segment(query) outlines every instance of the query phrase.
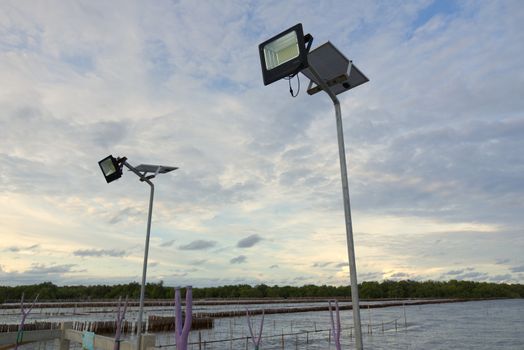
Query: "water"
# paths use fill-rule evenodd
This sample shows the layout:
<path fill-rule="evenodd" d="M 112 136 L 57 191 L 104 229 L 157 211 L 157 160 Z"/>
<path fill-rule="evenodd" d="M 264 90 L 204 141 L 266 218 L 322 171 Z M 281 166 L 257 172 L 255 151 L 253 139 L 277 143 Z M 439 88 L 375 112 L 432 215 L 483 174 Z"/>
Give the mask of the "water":
<path fill-rule="evenodd" d="M 524 349 L 524 299 L 508 300 L 475 301 L 471 302 L 398 307 L 375 309 L 361 309 L 361 319 L 364 345 L 366 349 L 386 350 L 401 349 L 474 349 L 478 350 L 511 349 Z M 316 325 L 317 330 L 330 329 L 330 320 L 328 311 L 290 314 L 266 315 L 265 320 L 264 335 L 276 335 L 276 337 L 262 340 L 261 349 L 281 349 L 282 341 L 281 334 L 296 334 L 283 337 L 285 349 L 335 349 L 334 345 L 328 343 L 329 331 L 309 333 L 309 341 L 307 345 L 305 333 L 295 335 L 302 331 L 312 331 Z M 341 341 L 343 349 L 355 349 L 354 333 L 350 328 L 352 324 L 352 311 L 341 311 L 342 334 Z M 230 332 L 230 320 L 222 319 L 214 328 L 215 335 L 223 339 L 228 338 L 228 329 Z M 245 319 L 238 318 L 233 320 L 234 337 L 248 336 Z M 232 345 L 228 343 L 211 344 L 205 349 L 245 349 L 245 341 L 238 340 Z M 257 326 L 262 316 L 252 318 Z M 193 332 L 191 340 L 197 340 L 197 332 Z M 175 343 L 161 340 L 158 345 Z M 249 349 L 253 348 L 250 343 Z"/>
<path fill-rule="evenodd" d="M 406 307 L 408 326 L 407 331 L 397 332 L 394 336 L 378 335 L 365 337 L 366 344 L 368 349 L 491 349 L 524 349 L 524 299 L 513 300 L 479 301 L 475 302 L 429 305 Z M 392 310 L 382 310 L 386 312 L 395 312 Z M 377 317 L 379 313 L 377 309 Z"/>
<path fill-rule="evenodd" d="M 471 349 L 479 350 L 512 349 L 524 350 L 524 299 L 512 299 L 439 304 L 417 305 L 371 309 L 362 308 L 361 314 L 364 349 L 390 350 L 399 349 Z M 266 315 L 260 350 L 282 349 L 282 342 L 285 349 L 300 349 L 317 350 L 336 349 L 332 342 L 330 345 L 330 319 L 329 312 L 313 312 Z M 202 349 L 211 350 L 242 349 L 253 349 L 245 317 L 215 319 L 214 328 L 210 330 L 192 331 L 190 335 L 190 341 L 198 344 L 191 345 L 189 349 L 199 349 L 198 340 L 202 339 Z M 342 336 L 341 336 L 342 349 L 355 349 L 355 342 L 351 311 L 341 311 Z M 157 334 L 156 347 L 167 350 L 175 350 L 174 333 Z M 149 309 L 147 314 L 172 314 L 172 309 L 161 310 L 157 307 Z M 53 348 L 40 344 L 30 344 L 22 347 L 27 350 Z M 258 333 L 262 315 L 252 316 L 255 333 Z M 244 305 L 219 306 L 225 310 L 246 310 Z M 256 305 L 246 305 L 250 310 L 261 307 Z M 104 317 L 110 318 L 111 314 L 107 309 Z"/>

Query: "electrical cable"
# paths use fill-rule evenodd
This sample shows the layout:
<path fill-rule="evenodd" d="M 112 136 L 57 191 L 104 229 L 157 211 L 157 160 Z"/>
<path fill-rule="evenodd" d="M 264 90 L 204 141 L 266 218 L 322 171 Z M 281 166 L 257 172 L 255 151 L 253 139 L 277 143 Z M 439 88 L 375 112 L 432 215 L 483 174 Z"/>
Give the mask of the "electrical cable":
<path fill-rule="evenodd" d="M 300 91 L 300 79 L 298 75 L 299 74 L 295 74 L 285 78 L 284 79 L 288 80 L 289 86 L 289 91 L 291 95 L 293 98 L 297 97 Z M 297 77 L 298 87 L 297 92 L 295 95 L 293 89 L 291 85 L 291 80 L 295 75 Z"/>

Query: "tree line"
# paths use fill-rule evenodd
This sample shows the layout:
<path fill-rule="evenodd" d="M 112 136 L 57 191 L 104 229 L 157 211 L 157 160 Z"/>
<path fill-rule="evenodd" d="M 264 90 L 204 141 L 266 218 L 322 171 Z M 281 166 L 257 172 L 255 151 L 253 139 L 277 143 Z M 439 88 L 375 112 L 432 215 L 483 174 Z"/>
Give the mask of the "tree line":
<path fill-rule="evenodd" d="M 361 299 L 406 298 L 524 298 L 524 284 L 510 284 L 452 280 L 448 281 L 414 281 L 410 280 L 400 281 L 385 280 L 381 282 L 364 282 L 359 285 L 359 294 Z M 127 296 L 132 299 L 138 299 L 140 294 L 140 284 L 136 282 L 126 284 L 108 285 L 94 285 L 58 286 L 50 282 L 45 282 L 40 284 L 17 286 L 0 286 L 0 303 L 19 301 L 23 293 L 26 300 L 33 299 L 38 293 L 40 301 L 54 301 L 58 300 L 79 301 L 114 299 Z M 349 286 L 308 285 L 300 286 L 270 286 L 263 284 L 253 286 L 245 284 L 227 285 L 216 287 L 193 288 L 193 298 L 316 298 L 347 297 L 351 296 L 351 290 Z M 165 286 L 163 281 L 156 283 L 148 283 L 146 287 L 146 299 L 171 299 L 175 296 L 173 287 Z"/>

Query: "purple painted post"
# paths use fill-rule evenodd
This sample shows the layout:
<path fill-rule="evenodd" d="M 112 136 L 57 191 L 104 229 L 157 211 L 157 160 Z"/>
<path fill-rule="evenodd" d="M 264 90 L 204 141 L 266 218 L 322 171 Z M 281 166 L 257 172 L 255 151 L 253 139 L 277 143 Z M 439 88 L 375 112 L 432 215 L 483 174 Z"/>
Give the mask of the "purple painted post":
<path fill-rule="evenodd" d="M 33 302 L 29 308 L 29 309 L 25 310 L 24 307 L 24 293 L 22 293 L 21 302 L 21 311 L 22 317 L 21 322 L 19 326 L 15 345 L 15 350 L 19 349 L 18 348 L 19 343 L 21 343 L 23 338 L 24 325 L 27 317 L 30 313 L 34 306 L 38 298 L 39 294 L 37 294 Z"/>
<path fill-rule="evenodd" d="M 340 338 L 341 332 L 341 326 L 339 310 L 338 301 L 336 300 L 333 302 L 335 303 L 336 313 L 336 329 L 335 326 L 335 321 L 333 316 L 333 312 L 332 308 L 331 301 L 329 301 L 329 308 L 331 319 L 331 327 L 336 350 L 341 350 Z"/>
<path fill-rule="evenodd" d="M 249 312 L 249 311 L 246 307 L 246 313 L 248 326 L 251 337 L 252 342 L 254 346 L 255 350 L 259 350 L 259 348 L 262 336 L 264 320 L 265 312 L 265 310 L 263 310 L 262 315 L 258 337 L 255 337 L 253 330 L 253 328 L 250 317 Z"/>
<path fill-rule="evenodd" d="M 126 299 L 124 305 L 123 311 L 121 313 L 121 297 L 119 298 L 117 311 L 116 326 L 115 341 L 114 346 L 114 350 L 118 350 L 120 349 L 120 345 L 121 339 L 120 339 L 122 327 L 122 323 L 125 318 L 125 314 L 127 309 L 128 303 L 128 298 L 126 295 Z"/>
<path fill-rule="evenodd" d="M 182 316 L 180 296 L 180 288 L 175 288 L 175 330 L 176 350 L 187 350 L 187 346 L 189 333 L 191 328 L 192 320 L 192 287 L 188 286 L 186 289 L 186 299 L 185 318 L 184 323 L 182 329 Z"/>

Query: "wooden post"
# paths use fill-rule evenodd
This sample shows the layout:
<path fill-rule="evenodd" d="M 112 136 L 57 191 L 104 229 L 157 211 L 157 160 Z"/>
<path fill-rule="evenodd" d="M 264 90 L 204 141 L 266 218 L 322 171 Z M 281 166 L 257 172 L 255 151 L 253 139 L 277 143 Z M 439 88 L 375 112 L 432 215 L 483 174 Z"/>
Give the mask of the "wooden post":
<path fill-rule="evenodd" d="M 407 331 L 407 318 L 406 314 L 405 303 L 403 303 L 404 318 L 405 324 L 405 328 Z"/>
<path fill-rule="evenodd" d="M 57 348 L 60 350 L 69 350 L 70 345 L 70 341 L 67 339 L 65 337 L 66 330 L 72 328 L 72 322 L 63 322 L 61 325 L 61 336 L 60 338 L 56 340 L 56 344 L 55 348 Z"/>
<path fill-rule="evenodd" d="M 282 331 L 281 342 L 281 349 L 284 350 L 284 345 L 285 347 L 284 342 L 284 334 Z"/>
<path fill-rule="evenodd" d="M 372 324 L 371 311 L 369 303 L 368 306 L 368 312 L 369 318 L 368 333 L 371 334 L 372 334 Z"/>
<path fill-rule="evenodd" d="M 395 318 L 395 330 L 397 333 L 397 321 Z"/>
<path fill-rule="evenodd" d="M 199 346 L 199 350 L 202 350 L 202 340 L 201 331 L 199 331 L 198 336 Z"/>
<path fill-rule="evenodd" d="M 306 331 L 306 344 L 309 344 L 309 331 Z"/>
<path fill-rule="evenodd" d="M 231 319 L 229 320 L 230 332 L 230 350 L 234 349 L 233 348 L 233 339 L 232 341 L 233 335 L 233 327 Z"/>
<path fill-rule="evenodd" d="M 152 348 L 155 347 L 156 342 L 156 338 L 154 334 L 142 334 L 141 339 L 142 340 L 141 343 L 140 350 L 148 350 L 148 348 Z"/>

